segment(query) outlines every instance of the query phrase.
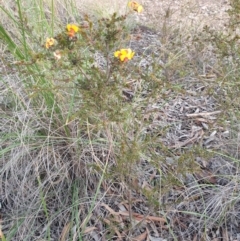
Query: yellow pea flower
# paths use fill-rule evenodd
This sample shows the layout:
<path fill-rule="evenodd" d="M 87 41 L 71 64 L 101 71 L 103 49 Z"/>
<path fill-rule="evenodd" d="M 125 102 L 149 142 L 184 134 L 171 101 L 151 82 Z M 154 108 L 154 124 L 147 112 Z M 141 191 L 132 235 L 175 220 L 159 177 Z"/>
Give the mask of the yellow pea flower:
<path fill-rule="evenodd" d="M 114 52 L 114 56 L 120 59 L 120 61 L 124 62 L 128 62 L 127 61 L 132 59 L 135 53 L 136 52 L 134 52 L 130 49 L 121 49 L 119 50 Z"/>
<path fill-rule="evenodd" d="M 67 24 L 67 28 L 66 26 L 68 36 L 70 37 L 74 37 L 77 32 L 79 31 L 79 27 L 77 25 L 73 24 Z"/>
<path fill-rule="evenodd" d="M 54 45 L 55 41 L 55 39 L 53 38 L 47 38 L 46 41 L 45 45 L 46 49 L 48 49 L 52 46 Z"/>
<path fill-rule="evenodd" d="M 132 10 L 137 12 L 140 13 L 143 11 L 143 6 L 138 3 L 134 1 L 130 1 L 128 4 L 128 7 Z"/>

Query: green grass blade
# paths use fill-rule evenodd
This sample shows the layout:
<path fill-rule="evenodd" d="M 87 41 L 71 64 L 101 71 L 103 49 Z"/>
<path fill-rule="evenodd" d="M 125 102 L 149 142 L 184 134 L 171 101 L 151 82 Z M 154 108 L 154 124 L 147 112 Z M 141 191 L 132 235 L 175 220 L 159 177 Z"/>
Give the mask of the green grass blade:
<path fill-rule="evenodd" d="M 5 44 L 7 44 L 9 51 L 15 56 L 19 59 L 21 60 L 25 59 L 25 57 L 21 50 L 18 47 L 9 35 L 2 25 L 0 23 L 0 39 L 2 39 Z"/>
<path fill-rule="evenodd" d="M 19 0 L 17 0 L 18 12 L 20 20 L 20 22 L 21 28 L 20 26 L 22 36 L 23 46 L 24 46 L 25 58 L 28 59 L 28 50 L 27 46 L 26 37 L 24 25 L 23 15 L 22 14 L 21 5 Z"/>

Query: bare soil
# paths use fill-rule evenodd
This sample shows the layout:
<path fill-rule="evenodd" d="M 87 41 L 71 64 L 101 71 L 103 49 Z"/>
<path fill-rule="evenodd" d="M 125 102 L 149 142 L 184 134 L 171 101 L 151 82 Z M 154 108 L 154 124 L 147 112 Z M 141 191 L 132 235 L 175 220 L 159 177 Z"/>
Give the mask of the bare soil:
<path fill-rule="evenodd" d="M 184 26 L 188 25 L 194 27 L 198 29 L 206 25 L 218 28 L 224 26 L 224 24 L 228 18 L 226 11 L 231 7 L 229 1 L 223 0 L 170 0 L 172 1 L 165 0 L 161 1 L 155 0 L 146 0 L 144 2 L 145 10 L 145 22 L 155 22 L 163 20 L 167 15 L 171 22 L 176 25 L 183 24 Z"/>

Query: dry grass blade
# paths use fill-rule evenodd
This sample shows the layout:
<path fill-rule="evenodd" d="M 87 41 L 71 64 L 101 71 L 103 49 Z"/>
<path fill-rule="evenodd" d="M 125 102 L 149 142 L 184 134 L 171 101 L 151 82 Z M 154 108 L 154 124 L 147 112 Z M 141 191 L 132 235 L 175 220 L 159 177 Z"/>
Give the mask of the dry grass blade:
<path fill-rule="evenodd" d="M 133 212 L 131 212 L 131 214 L 132 218 L 139 222 L 143 221 L 152 222 L 158 222 L 163 225 L 164 224 L 166 223 L 166 219 L 161 217 L 152 216 L 148 215 L 143 215 Z M 129 212 L 121 211 L 116 212 L 107 205 L 105 204 L 100 204 L 103 206 L 113 215 L 117 215 L 115 216 L 121 215 L 127 217 L 131 216 Z"/>
<path fill-rule="evenodd" d="M 97 230 L 97 228 L 95 227 L 86 227 L 84 231 L 84 235 L 85 234 L 92 232 L 93 230 Z"/>
<path fill-rule="evenodd" d="M 123 240 L 125 238 L 125 234 L 123 233 L 122 235 L 116 226 L 114 224 L 113 228 L 115 232 L 117 235 L 118 239 L 116 239 L 120 241 Z M 105 218 L 103 221 L 107 224 L 111 226 L 112 225 L 111 221 Z"/>
<path fill-rule="evenodd" d="M 147 229 L 146 231 L 139 235 L 133 238 L 132 237 L 132 241 L 145 241 L 147 237 L 148 234 Z"/>
<path fill-rule="evenodd" d="M 64 227 L 62 231 L 62 233 L 60 237 L 60 241 L 64 241 L 67 240 L 67 237 L 69 233 L 71 227 L 71 223 L 69 223 L 71 222 L 67 223 Z"/>
<path fill-rule="evenodd" d="M 222 233 L 223 241 L 229 241 L 229 237 L 228 232 L 226 228 L 222 228 Z"/>

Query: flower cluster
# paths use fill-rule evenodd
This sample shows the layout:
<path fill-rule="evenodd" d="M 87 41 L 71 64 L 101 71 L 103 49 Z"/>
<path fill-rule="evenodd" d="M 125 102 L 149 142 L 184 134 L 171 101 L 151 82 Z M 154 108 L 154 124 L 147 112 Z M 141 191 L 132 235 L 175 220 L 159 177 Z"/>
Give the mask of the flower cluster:
<path fill-rule="evenodd" d="M 70 40 L 74 41 L 76 38 L 76 34 L 79 30 L 79 27 L 77 25 L 73 24 L 67 24 L 66 29 L 67 32 L 66 33 L 69 38 L 69 40 Z M 52 36 L 51 38 L 47 38 L 45 44 L 45 48 L 48 49 L 49 49 L 55 45 L 57 45 L 57 41 Z M 61 57 L 61 52 L 58 50 L 56 50 L 53 54 L 56 60 L 60 60 L 62 56 Z"/>
<path fill-rule="evenodd" d="M 73 38 L 75 35 L 79 30 L 78 26 L 74 24 L 68 24 L 66 28 L 67 30 L 67 35 L 71 38 Z"/>
<path fill-rule="evenodd" d="M 47 38 L 46 41 L 45 45 L 46 49 L 48 49 L 55 44 L 55 39 L 53 38 Z"/>
<path fill-rule="evenodd" d="M 125 49 L 121 49 L 114 52 L 114 56 L 120 60 L 122 62 L 126 62 L 132 59 L 135 53 L 129 48 L 127 49 L 123 48 Z M 72 42 L 77 40 L 77 36 L 76 35 L 79 31 L 79 27 L 75 24 L 68 24 L 67 23 L 65 36 L 68 36 L 68 40 L 72 41 Z M 128 6 L 130 9 L 139 13 L 143 11 L 143 6 L 138 3 L 134 1 L 130 1 L 128 4 Z M 53 38 L 52 37 L 46 39 L 45 46 L 46 49 L 49 49 L 53 46 L 57 44 L 59 44 L 59 39 L 60 38 L 56 37 L 57 41 Z M 56 60 L 60 60 L 61 58 L 61 53 L 59 50 L 55 50 L 53 53 Z"/>
<path fill-rule="evenodd" d="M 134 1 L 131 1 L 128 3 L 128 7 L 132 10 L 137 12 L 140 13 L 144 10 L 143 9 L 142 5 L 141 5 L 138 3 Z"/>
<path fill-rule="evenodd" d="M 135 53 L 136 52 L 134 52 L 130 49 L 121 49 L 116 51 L 115 50 L 114 55 L 115 57 L 120 59 L 121 62 L 127 62 L 127 61 L 132 59 Z M 130 1 L 128 4 L 128 7 L 132 10 L 137 12 L 140 13 L 143 11 L 143 6 L 138 3 L 134 1 Z"/>
<path fill-rule="evenodd" d="M 130 49 L 121 49 L 117 51 L 114 54 L 114 56 L 120 59 L 120 61 L 124 62 L 128 62 L 127 61 L 132 59 L 135 53 L 136 52 L 134 52 Z"/>

